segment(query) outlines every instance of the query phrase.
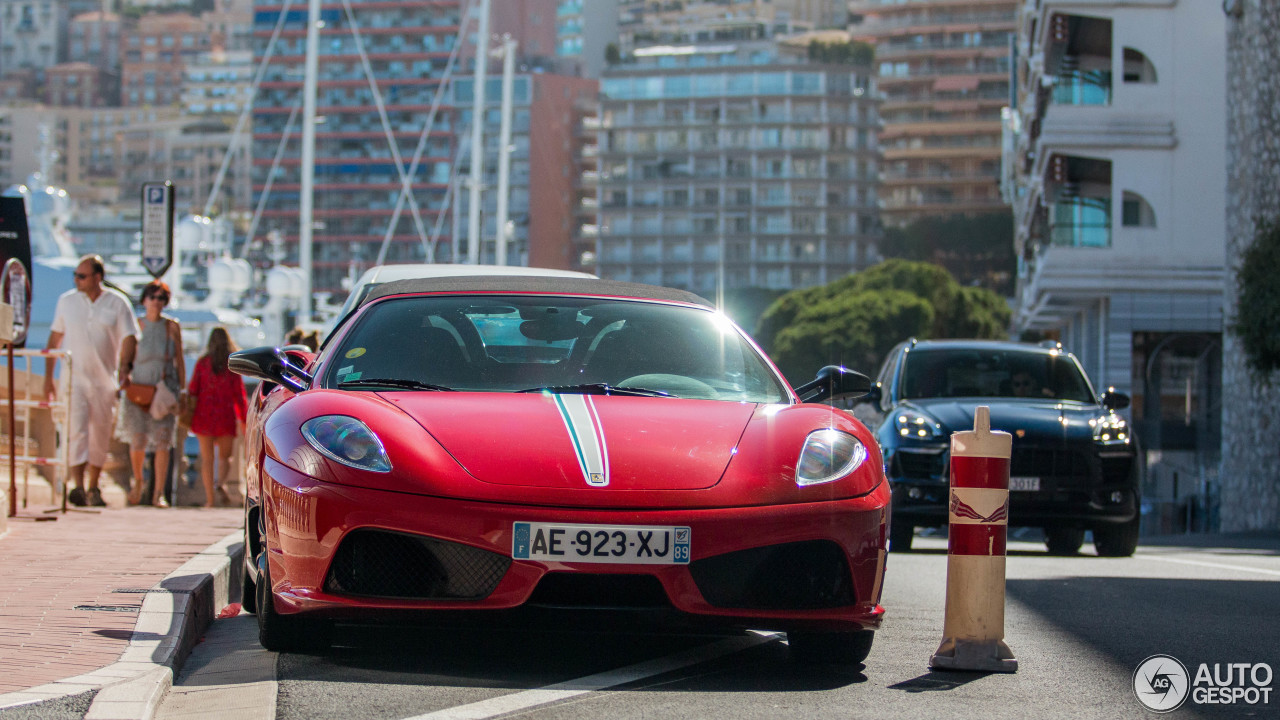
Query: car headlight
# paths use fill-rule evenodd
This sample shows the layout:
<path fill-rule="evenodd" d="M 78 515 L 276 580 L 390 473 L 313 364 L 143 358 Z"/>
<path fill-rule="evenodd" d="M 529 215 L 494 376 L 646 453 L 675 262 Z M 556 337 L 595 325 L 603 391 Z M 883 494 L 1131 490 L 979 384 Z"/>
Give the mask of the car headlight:
<path fill-rule="evenodd" d="M 901 437 L 908 439 L 928 440 L 940 438 L 943 434 L 941 426 L 931 418 L 921 413 L 910 410 L 901 410 L 895 417 L 894 424 L 897 434 Z"/>
<path fill-rule="evenodd" d="M 1099 418 L 1094 419 L 1089 422 L 1093 427 L 1093 437 L 1096 442 L 1109 445 L 1126 444 L 1130 443 L 1130 436 L 1126 421 L 1118 415 L 1113 414 Z"/>
<path fill-rule="evenodd" d="M 310 445 L 330 459 L 353 468 L 383 473 L 391 471 L 389 459 L 380 440 L 365 424 L 356 418 L 340 415 L 327 415 L 310 419 L 301 426 L 301 433 Z"/>
<path fill-rule="evenodd" d="M 847 433 L 833 429 L 824 429 L 812 432 L 808 436 L 799 457 L 796 472 L 796 483 L 800 486 L 814 485 L 833 481 L 853 472 L 867 457 L 867 451 L 864 445 L 855 437 Z"/>

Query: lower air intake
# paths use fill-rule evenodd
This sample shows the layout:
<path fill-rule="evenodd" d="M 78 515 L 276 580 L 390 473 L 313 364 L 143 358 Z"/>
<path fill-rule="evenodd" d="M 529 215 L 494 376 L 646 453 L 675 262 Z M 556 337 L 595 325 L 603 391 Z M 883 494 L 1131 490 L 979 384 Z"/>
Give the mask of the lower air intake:
<path fill-rule="evenodd" d="M 828 541 L 805 541 L 738 551 L 693 561 L 690 565 L 690 572 L 704 598 L 714 607 L 768 610 L 822 609 L 847 606 L 855 603 L 855 595 L 845 554 L 838 544 Z"/>
<path fill-rule="evenodd" d="M 511 561 L 509 557 L 468 546 L 427 537 L 376 530 L 355 530 L 345 537 L 336 553 L 324 586 L 326 591 L 335 594 L 431 600 L 476 600 L 488 596 L 502 579 Z"/>

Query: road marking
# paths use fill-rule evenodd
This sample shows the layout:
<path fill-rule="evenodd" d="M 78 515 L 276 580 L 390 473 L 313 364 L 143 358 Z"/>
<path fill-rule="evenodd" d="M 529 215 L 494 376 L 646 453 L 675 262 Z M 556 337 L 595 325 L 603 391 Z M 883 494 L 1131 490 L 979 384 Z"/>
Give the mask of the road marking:
<path fill-rule="evenodd" d="M 1172 558 L 1152 555 L 1140 554 L 1141 558 L 1173 563 L 1237 571 L 1257 573 L 1276 576 L 1280 576 L 1280 571 L 1267 569 L 1236 565 Z"/>
<path fill-rule="evenodd" d="M 412 717 L 406 720 L 483 720 L 545 704 L 556 702 L 690 666 L 739 652 L 754 646 L 782 639 L 782 633 L 760 633 L 725 640 L 656 659 L 532 690 L 515 693 Z"/>

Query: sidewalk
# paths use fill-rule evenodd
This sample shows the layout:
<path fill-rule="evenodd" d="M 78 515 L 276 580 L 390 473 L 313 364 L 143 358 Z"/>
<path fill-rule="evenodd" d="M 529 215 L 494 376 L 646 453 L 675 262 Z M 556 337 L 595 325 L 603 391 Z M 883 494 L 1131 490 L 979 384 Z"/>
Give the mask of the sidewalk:
<path fill-rule="evenodd" d="M 104 482 L 104 494 L 111 507 L 92 512 L 56 513 L 57 521 L 36 522 L 22 517 L 50 516 L 42 512 L 50 506 L 43 502 L 19 511 L 19 518 L 8 519 L 6 534 L 0 535 L 0 707 L 85 692 L 126 680 L 130 671 L 144 672 L 168 665 L 198 639 L 202 626 L 193 631 L 193 614 L 207 617 L 211 613 L 198 603 L 227 602 L 228 563 L 237 556 L 243 513 L 238 507 L 213 509 L 125 507 L 118 488 Z M 221 591 L 209 594 L 210 576 L 198 568 L 219 566 Z M 238 588 L 238 565 L 229 566 Z M 164 588 L 147 593 L 163 580 Z M 148 652 L 136 652 L 145 642 Z"/>

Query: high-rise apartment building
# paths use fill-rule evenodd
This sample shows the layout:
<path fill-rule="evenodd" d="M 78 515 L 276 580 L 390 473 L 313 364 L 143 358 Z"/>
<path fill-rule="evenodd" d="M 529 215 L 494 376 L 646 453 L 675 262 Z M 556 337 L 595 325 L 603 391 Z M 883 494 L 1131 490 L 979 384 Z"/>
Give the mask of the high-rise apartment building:
<path fill-rule="evenodd" d="M 199 18 L 183 13 L 162 13 L 143 15 L 134 27 L 129 29 L 122 44 L 121 81 L 121 104 L 126 107 L 175 105 L 180 101 L 185 66 L 212 49 L 212 39 L 205 24 Z"/>
<path fill-rule="evenodd" d="M 581 269 L 582 246 L 578 211 L 584 153 L 578 139 L 584 117 L 595 114 L 599 83 L 590 79 L 546 73 L 532 73 L 513 76 L 512 126 L 508 197 L 508 237 L 506 264 L 565 269 Z M 481 263 L 490 264 L 496 262 L 498 167 L 499 161 L 501 78 L 490 76 L 486 88 L 484 189 L 481 208 Z M 469 213 L 469 199 L 465 183 L 470 176 L 470 155 L 465 150 L 460 157 L 452 209 L 458 240 L 456 256 L 458 263 L 466 259 L 466 223 Z M 458 109 L 458 126 L 465 132 L 470 132 L 473 80 L 468 77 L 456 80 L 454 102 Z M 437 258 L 449 258 L 448 252 L 437 251 Z"/>
<path fill-rule="evenodd" d="M 366 261 L 377 257 L 402 188 L 400 169 L 407 171 L 425 128 L 430 133 L 410 183 L 421 222 L 429 232 L 442 212 L 458 144 L 452 104 L 444 101 L 428 130 L 429 113 L 452 49 L 458 40 L 461 2 L 444 0 L 425 4 L 414 0 L 352 0 L 354 27 L 340 2 L 324 2 L 319 40 L 314 181 L 313 289 L 337 292 L 348 272 L 355 244 Z M 292 263 L 298 259 L 301 152 L 300 128 L 306 39 L 305 10 L 291 7 L 254 102 L 253 143 L 255 202 L 264 192 L 268 195 L 258 234 L 277 229 L 284 235 Z M 386 256 L 387 262 L 421 262 L 428 256 L 407 202 L 392 233 Z M 284 6 L 277 0 L 261 0 L 254 7 L 254 61 L 260 63 Z M 366 58 L 376 81 L 376 97 L 363 67 Z M 284 144 L 279 167 L 271 170 L 282 140 Z M 441 245 L 450 246 L 446 234 Z M 385 112 L 387 129 L 380 119 Z"/>
<path fill-rule="evenodd" d="M 971 215 L 1008 210 L 999 193 L 1001 153 L 1001 108 L 1009 103 L 1010 38 L 1015 30 L 1015 0 L 851 0 L 850 9 L 858 21 L 852 26 L 854 38 L 875 45 L 879 87 L 883 95 L 881 146 L 883 157 L 881 181 L 883 220 L 887 225 L 904 225 L 923 217 Z"/>
<path fill-rule="evenodd" d="M 67 30 L 70 17 L 68 7 L 65 3 L 43 2 L 38 3 L 27 0 L 0 0 L 0 27 L 3 31 L 0 35 L 0 74 L 8 74 L 22 70 L 35 71 L 38 80 L 42 78 L 44 69 L 65 60 L 67 51 Z"/>
<path fill-rule="evenodd" d="M 813 62 L 806 56 L 807 43 L 783 44 L 768 40 L 732 40 L 719 37 L 712 43 L 639 48 L 602 77 L 599 158 L 600 214 L 597 271 L 602 277 L 685 288 L 713 297 L 724 288 L 761 287 L 787 289 L 827 283 L 873 260 L 879 223 L 876 192 L 878 101 L 869 66 Z"/>
<path fill-rule="evenodd" d="M 606 49 L 612 43 L 616 48 L 619 32 L 618 0 L 558 0 L 556 11 L 556 56 L 567 66 L 564 71 L 587 77 L 598 78 L 606 65 Z"/>

